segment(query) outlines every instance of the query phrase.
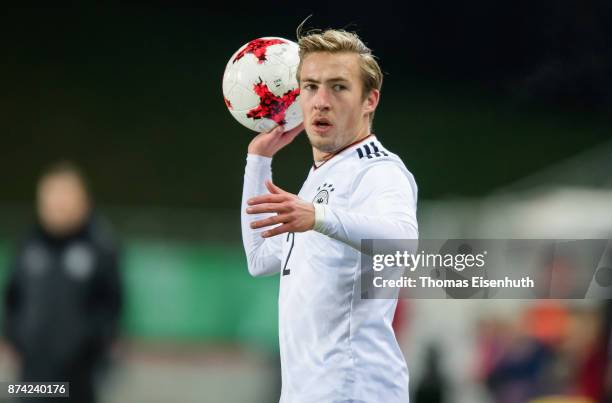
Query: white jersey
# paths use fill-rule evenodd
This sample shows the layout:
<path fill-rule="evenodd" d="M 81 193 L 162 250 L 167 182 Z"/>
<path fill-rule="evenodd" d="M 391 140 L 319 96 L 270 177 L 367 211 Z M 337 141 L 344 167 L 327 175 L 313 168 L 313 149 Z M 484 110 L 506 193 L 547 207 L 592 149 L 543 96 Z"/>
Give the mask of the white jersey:
<path fill-rule="evenodd" d="M 314 202 L 317 210 L 315 229 L 307 232 L 284 234 L 268 239 L 261 238 L 262 229 L 253 231 L 248 224 L 268 215 L 251 216 L 245 213 L 247 198 L 267 193 L 264 180 L 271 178 L 271 158 L 249 155 L 247 159 L 242 207 L 242 234 L 250 273 L 256 276 L 280 272 L 279 313 L 279 336 L 282 372 L 281 403 L 362 402 L 408 403 L 408 370 L 391 326 L 397 299 L 362 299 L 360 291 L 360 239 L 418 239 L 416 212 L 417 189 L 414 179 L 399 157 L 386 150 L 374 136 L 370 136 L 342 150 L 318 168 L 312 168 L 299 193 L 301 199 Z"/>

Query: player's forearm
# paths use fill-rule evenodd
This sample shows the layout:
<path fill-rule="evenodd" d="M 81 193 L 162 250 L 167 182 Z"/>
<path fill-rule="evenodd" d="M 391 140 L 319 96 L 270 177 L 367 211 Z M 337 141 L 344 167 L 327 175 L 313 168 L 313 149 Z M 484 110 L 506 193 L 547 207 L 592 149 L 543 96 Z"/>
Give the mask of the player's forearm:
<path fill-rule="evenodd" d="M 355 213 L 332 208 L 325 205 L 317 205 L 316 220 L 314 230 L 345 243 L 359 251 L 362 239 L 418 239 L 418 226 L 416 220 L 412 215 L 408 213 L 400 215 L 371 215 L 359 213 Z"/>
<path fill-rule="evenodd" d="M 251 222 L 268 216 L 270 214 L 250 215 L 246 213 L 247 204 L 246 201 L 250 198 L 261 194 L 266 193 L 265 181 L 271 178 L 271 158 L 249 154 L 247 157 L 244 180 L 241 209 L 241 223 L 243 244 L 246 254 L 249 273 L 254 276 L 268 275 L 279 272 L 281 263 L 273 244 L 277 240 L 273 239 L 265 239 L 261 237 L 261 230 L 254 230 L 249 227 Z"/>

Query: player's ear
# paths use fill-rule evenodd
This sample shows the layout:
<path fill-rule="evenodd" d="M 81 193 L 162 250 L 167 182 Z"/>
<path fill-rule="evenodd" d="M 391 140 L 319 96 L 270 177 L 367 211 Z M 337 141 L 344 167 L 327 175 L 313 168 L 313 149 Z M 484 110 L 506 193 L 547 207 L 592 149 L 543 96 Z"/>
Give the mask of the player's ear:
<path fill-rule="evenodd" d="M 378 104 L 380 97 L 380 91 L 377 89 L 372 89 L 367 96 L 364 101 L 364 113 L 368 114 L 374 112 Z"/>

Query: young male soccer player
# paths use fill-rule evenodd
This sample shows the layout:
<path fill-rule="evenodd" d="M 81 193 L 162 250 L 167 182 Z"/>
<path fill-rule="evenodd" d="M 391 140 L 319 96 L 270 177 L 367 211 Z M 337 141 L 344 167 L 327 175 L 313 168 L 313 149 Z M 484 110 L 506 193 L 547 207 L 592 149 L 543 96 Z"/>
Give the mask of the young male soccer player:
<path fill-rule="evenodd" d="M 304 118 L 304 125 L 287 132 L 282 127 L 257 135 L 249 145 L 243 190 L 242 233 L 250 273 L 255 276 L 280 273 L 279 314 L 279 332 L 282 373 L 281 403 L 329 403 L 333 402 L 404 403 L 408 401 L 408 375 L 405 361 L 396 340 L 391 326 L 397 299 L 362 299 L 360 291 L 360 244 L 362 239 L 416 239 L 418 235 L 416 212 L 417 189 L 414 179 L 399 157 L 387 150 L 371 132 L 372 119 L 380 97 L 382 72 L 370 51 L 355 34 L 339 30 L 303 35 L 299 40 L 301 62 L 297 73 L 301 91 L 299 99 Z M 314 163 L 298 196 L 288 193 L 271 182 L 271 158 L 304 129 L 312 146 Z"/>

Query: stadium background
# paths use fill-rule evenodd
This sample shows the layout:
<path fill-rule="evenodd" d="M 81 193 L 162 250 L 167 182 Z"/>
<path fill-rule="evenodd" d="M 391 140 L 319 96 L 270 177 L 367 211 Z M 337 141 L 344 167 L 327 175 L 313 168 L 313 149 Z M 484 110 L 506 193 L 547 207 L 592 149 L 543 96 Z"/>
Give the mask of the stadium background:
<path fill-rule="evenodd" d="M 278 2 L 270 2 L 265 13 L 236 4 L 233 10 L 205 9 L 192 2 L 173 5 L 130 2 L 124 7 L 99 6 L 63 8 L 9 9 L 2 15 L 0 117 L 0 285 L 14 244 L 32 222 L 34 184 L 43 167 L 61 158 L 78 163 L 86 173 L 100 211 L 109 217 L 122 241 L 127 304 L 113 373 L 106 381 L 103 394 L 108 401 L 195 401 L 228 402 L 269 401 L 276 387 L 276 278 L 252 279 L 247 274 L 240 241 L 239 209 L 245 151 L 251 137 L 225 110 L 220 88 L 225 61 L 242 43 L 260 36 L 295 37 L 295 27 L 310 13 L 309 27 L 342 27 L 359 32 L 380 59 L 386 77 L 374 129 L 386 146 L 401 156 L 419 184 L 419 216 L 422 237 L 607 237 L 612 227 L 612 151 L 610 115 L 612 108 L 612 52 L 612 6 L 604 1 L 561 1 L 538 2 L 476 1 L 468 4 L 446 1 L 414 4 L 337 2 L 318 9 L 300 5 L 289 12 Z M 479 301 L 418 301 L 410 303 L 401 338 L 415 387 L 424 370 L 424 352 L 444 315 L 446 333 L 455 338 L 471 334 L 479 317 L 486 313 L 508 317 L 528 309 L 534 302 L 497 302 L 484 309 Z M 441 362 L 450 384 L 448 402 L 487 402 L 480 380 L 461 373 L 471 348 L 440 337 L 441 349 L 462 350 Z M 297 193 L 312 160 L 304 135 L 275 158 L 275 183 Z M 0 378 L 11 379 L 15 364 L 9 349 L 2 347 Z M 581 309 L 597 309 L 587 302 Z"/>

